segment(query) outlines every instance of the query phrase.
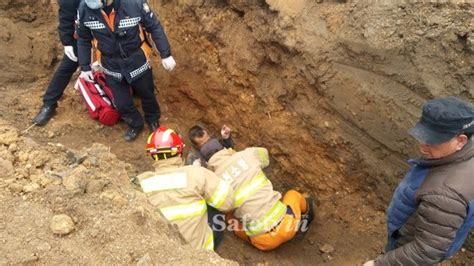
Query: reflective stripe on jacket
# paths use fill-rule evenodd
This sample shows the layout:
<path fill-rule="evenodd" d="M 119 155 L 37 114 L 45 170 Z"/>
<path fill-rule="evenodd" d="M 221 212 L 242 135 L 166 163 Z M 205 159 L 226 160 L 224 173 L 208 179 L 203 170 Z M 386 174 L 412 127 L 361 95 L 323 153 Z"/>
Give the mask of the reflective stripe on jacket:
<path fill-rule="evenodd" d="M 267 232 L 276 226 L 281 220 L 286 212 L 286 205 L 280 202 L 281 194 L 273 190 L 272 184 L 261 169 L 269 165 L 268 151 L 264 148 L 252 147 L 239 152 L 235 152 L 230 149 L 225 149 L 218 152 L 211 157 L 208 163 L 209 168 L 214 170 L 216 174 L 224 180 L 232 184 L 232 188 L 235 190 L 233 197 L 234 201 L 233 205 L 235 209 L 234 214 L 235 217 L 241 219 L 247 235 L 251 237 Z"/>
<path fill-rule="evenodd" d="M 139 181 L 143 191 L 147 196 L 151 204 L 159 208 L 160 211 L 169 222 L 177 226 L 183 238 L 195 248 L 213 250 L 213 234 L 211 229 L 208 224 L 207 209 L 207 205 L 212 206 L 222 211 L 229 211 L 232 207 L 232 197 L 228 197 L 234 193 L 230 186 L 212 172 L 204 168 L 195 166 L 184 166 L 181 157 L 156 162 L 156 172 L 146 172 L 138 176 Z"/>

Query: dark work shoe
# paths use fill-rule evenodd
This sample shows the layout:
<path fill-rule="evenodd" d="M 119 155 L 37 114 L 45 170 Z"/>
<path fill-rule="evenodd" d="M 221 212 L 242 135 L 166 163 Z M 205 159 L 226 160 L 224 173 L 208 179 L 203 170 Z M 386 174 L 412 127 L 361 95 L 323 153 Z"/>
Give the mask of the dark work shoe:
<path fill-rule="evenodd" d="M 142 127 L 136 128 L 129 127 L 125 135 L 124 134 L 124 139 L 129 142 L 135 140 L 143 129 L 143 125 Z"/>
<path fill-rule="evenodd" d="M 149 124 L 150 133 L 152 133 L 158 129 L 160 125 L 159 124 L 158 122 L 154 122 L 154 123 Z"/>
<path fill-rule="evenodd" d="M 314 218 L 314 216 L 313 199 L 310 197 L 306 197 L 308 198 L 305 198 L 307 205 L 307 210 L 306 212 L 301 214 L 301 218 L 300 222 L 298 226 L 298 236 L 301 237 L 308 231 L 310 225 Z"/>
<path fill-rule="evenodd" d="M 43 106 L 40 110 L 39 112 L 33 120 L 33 124 L 34 123 L 39 126 L 43 126 L 47 124 L 50 119 L 56 114 L 56 107 L 54 106 Z"/>
<path fill-rule="evenodd" d="M 307 219 L 308 223 L 308 225 L 313 221 L 314 217 L 314 211 L 313 202 L 313 198 L 309 197 L 305 198 L 307 205 L 307 212 L 303 214 L 302 215 L 303 219 Z"/>

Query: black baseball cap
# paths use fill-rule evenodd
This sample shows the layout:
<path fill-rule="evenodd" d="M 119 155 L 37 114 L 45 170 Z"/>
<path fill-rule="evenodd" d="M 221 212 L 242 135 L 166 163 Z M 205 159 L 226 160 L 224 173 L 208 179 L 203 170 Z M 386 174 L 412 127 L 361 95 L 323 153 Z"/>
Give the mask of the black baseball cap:
<path fill-rule="evenodd" d="M 474 133 L 474 108 L 472 104 L 462 101 L 455 97 L 451 96 L 435 99 L 427 102 L 423 107 L 421 118 L 415 126 L 409 130 L 409 134 L 416 138 L 419 141 L 423 143 L 432 145 L 445 143 L 461 133 Z"/>

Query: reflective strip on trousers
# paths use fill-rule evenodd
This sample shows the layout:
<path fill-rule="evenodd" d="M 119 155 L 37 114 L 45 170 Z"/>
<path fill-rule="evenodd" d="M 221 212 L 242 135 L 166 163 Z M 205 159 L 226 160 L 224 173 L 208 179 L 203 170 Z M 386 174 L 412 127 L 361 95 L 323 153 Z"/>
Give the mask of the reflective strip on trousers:
<path fill-rule="evenodd" d="M 264 186 L 268 181 L 268 180 L 265 175 L 261 170 L 254 178 L 243 187 L 236 192 L 234 198 L 234 207 L 238 207 L 250 196 L 256 191 L 260 188 Z"/>
<path fill-rule="evenodd" d="M 112 71 L 102 66 L 102 69 L 105 74 L 116 78 L 117 79 L 122 79 L 122 74 L 117 72 Z"/>
<path fill-rule="evenodd" d="M 246 234 L 250 237 L 263 233 L 267 232 L 271 229 L 276 226 L 279 221 L 278 219 L 283 216 L 286 212 L 287 206 L 278 200 L 272 208 L 266 213 L 264 217 L 259 220 L 253 222 L 246 225 L 245 228 Z"/>
<path fill-rule="evenodd" d="M 226 181 L 222 180 L 219 183 L 219 184 L 215 191 L 211 197 L 208 201 L 208 204 L 218 209 L 221 207 L 228 195 L 229 189 L 229 185 Z"/>
<path fill-rule="evenodd" d="M 214 243 L 213 234 L 211 231 L 210 235 L 205 242 L 203 246 L 203 247 L 205 250 L 209 250 L 213 251 L 214 249 Z"/>
<path fill-rule="evenodd" d="M 151 66 L 149 62 L 150 61 L 146 61 L 144 65 L 141 66 L 135 70 L 131 72 L 130 73 L 131 78 L 134 78 L 151 68 Z"/>
<path fill-rule="evenodd" d="M 206 200 L 200 200 L 195 202 L 187 204 L 173 206 L 162 208 L 160 210 L 168 221 L 172 222 L 177 220 L 181 220 L 197 216 L 200 216 L 205 214 L 207 210 Z"/>

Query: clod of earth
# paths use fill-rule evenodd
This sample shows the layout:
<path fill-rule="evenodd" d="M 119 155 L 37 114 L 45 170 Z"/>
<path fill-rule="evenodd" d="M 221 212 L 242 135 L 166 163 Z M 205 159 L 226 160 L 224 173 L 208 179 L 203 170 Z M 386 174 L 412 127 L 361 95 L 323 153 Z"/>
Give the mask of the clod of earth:
<path fill-rule="evenodd" d="M 73 219 L 67 215 L 63 214 L 59 214 L 61 215 L 56 215 L 52 217 L 50 224 L 50 228 L 53 233 L 62 236 L 66 235 L 70 233 L 75 229 L 75 225 Z"/>

